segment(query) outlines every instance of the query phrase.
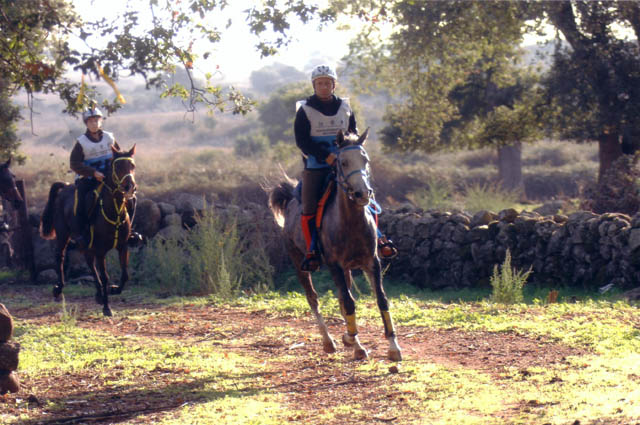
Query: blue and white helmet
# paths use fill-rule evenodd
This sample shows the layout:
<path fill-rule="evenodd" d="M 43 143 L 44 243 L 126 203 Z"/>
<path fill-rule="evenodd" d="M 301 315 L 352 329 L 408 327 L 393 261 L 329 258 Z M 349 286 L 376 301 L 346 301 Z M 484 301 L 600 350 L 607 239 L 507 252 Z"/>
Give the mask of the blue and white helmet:
<path fill-rule="evenodd" d="M 332 78 L 334 82 L 337 82 L 337 74 L 333 67 L 329 65 L 323 64 L 324 65 L 319 65 L 314 68 L 311 74 L 311 78 L 312 84 L 317 78 L 324 77 Z"/>
<path fill-rule="evenodd" d="M 102 113 L 97 107 L 93 107 L 84 111 L 82 116 L 85 124 L 89 118 L 97 116 L 102 118 L 104 117 Z"/>

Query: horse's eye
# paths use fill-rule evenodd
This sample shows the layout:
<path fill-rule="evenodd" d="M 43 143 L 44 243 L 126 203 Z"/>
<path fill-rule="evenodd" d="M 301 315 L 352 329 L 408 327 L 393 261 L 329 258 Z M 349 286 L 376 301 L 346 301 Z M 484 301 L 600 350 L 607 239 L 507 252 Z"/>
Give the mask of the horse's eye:
<path fill-rule="evenodd" d="M 347 160 L 343 160 L 341 163 L 342 167 L 348 167 L 348 162 Z"/>

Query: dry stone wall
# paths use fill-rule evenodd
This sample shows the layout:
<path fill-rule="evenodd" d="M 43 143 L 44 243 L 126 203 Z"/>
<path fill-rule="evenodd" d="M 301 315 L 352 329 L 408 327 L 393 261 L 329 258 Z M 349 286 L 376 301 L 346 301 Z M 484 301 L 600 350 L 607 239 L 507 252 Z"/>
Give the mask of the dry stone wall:
<path fill-rule="evenodd" d="M 494 265 L 503 263 L 507 249 L 512 253 L 512 265 L 521 270 L 532 268 L 531 281 L 591 288 L 611 283 L 622 288 L 636 287 L 640 277 L 640 214 L 632 217 L 624 214 L 599 214 L 583 211 L 568 215 L 550 214 L 544 215 L 534 212 L 518 213 L 514 210 L 505 210 L 498 213 L 483 211 L 473 215 L 457 212 L 426 211 L 405 207 L 394 210 L 384 210 L 379 219 L 381 228 L 399 247 L 399 256 L 390 262 L 387 276 L 405 280 L 420 287 L 433 289 L 474 287 L 488 284 Z M 230 205 L 206 205 L 202 197 L 182 195 L 174 201 L 158 202 L 148 199 L 140 200 L 135 221 L 137 229 L 149 238 L 176 235 L 195 223 L 194 216 L 205 208 L 214 208 L 218 214 L 235 218 L 241 237 L 254 237 L 256 231 L 262 232 L 261 239 L 267 241 L 270 260 L 278 272 L 290 264 L 283 245 L 280 231 L 266 205 L 251 203 L 242 206 Z M 53 242 L 40 239 L 34 226 L 34 243 L 38 280 L 44 284 L 55 280 L 53 250 Z M 85 273 L 82 255 L 71 255 L 70 261 L 71 275 Z M 31 220 L 35 227 L 40 219 L 36 214 Z"/>
<path fill-rule="evenodd" d="M 640 215 L 633 216 L 610 213 L 600 215 L 585 211 L 564 215 L 543 216 L 534 212 L 518 213 L 514 210 L 505 210 L 495 214 L 484 210 L 472 216 L 464 213 L 413 210 L 406 208 L 381 214 L 381 227 L 398 245 L 400 255 L 391 262 L 388 274 L 408 281 L 420 287 L 434 289 L 471 287 L 488 284 L 494 265 L 503 263 L 507 249 L 512 253 L 512 265 L 520 270 L 533 269 L 530 281 L 591 288 L 611 283 L 621 288 L 635 287 L 640 277 Z"/>

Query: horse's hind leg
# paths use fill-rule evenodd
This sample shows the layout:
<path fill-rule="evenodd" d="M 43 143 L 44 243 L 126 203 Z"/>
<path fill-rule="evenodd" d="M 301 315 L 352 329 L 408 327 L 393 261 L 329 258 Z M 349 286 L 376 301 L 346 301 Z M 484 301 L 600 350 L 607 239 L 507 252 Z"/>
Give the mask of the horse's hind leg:
<path fill-rule="evenodd" d="M 304 254 L 294 248 L 288 248 L 289 253 L 293 261 L 298 279 L 305 290 L 306 297 L 309 305 L 316 319 L 323 341 L 323 348 L 326 353 L 334 353 L 337 349 L 335 341 L 330 335 L 326 324 L 319 310 L 318 296 L 312 283 L 311 274 L 300 270 L 300 267 L 304 258 Z"/>
<path fill-rule="evenodd" d="M 95 298 L 96 303 L 101 305 L 103 304 L 102 285 L 101 280 L 98 274 L 96 267 L 95 256 L 93 252 L 89 251 L 85 251 L 85 259 L 89 269 L 91 271 L 96 289 Z"/>
<path fill-rule="evenodd" d="M 56 261 L 56 271 L 58 279 L 58 283 L 54 286 L 53 291 L 53 296 L 56 301 L 60 301 L 62 298 L 62 292 L 65 284 L 64 261 L 68 242 L 68 238 L 66 238 L 59 236 L 56 240 L 56 249 L 55 253 Z"/>
<path fill-rule="evenodd" d="M 121 272 L 121 277 L 119 285 L 117 286 L 114 285 L 110 286 L 110 294 L 121 294 L 123 290 L 126 283 L 129 279 L 128 271 L 129 255 L 126 244 L 121 248 L 119 250 L 119 257 Z"/>
<path fill-rule="evenodd" d="M 364 270 L 375 292 L 378 306 L 382 317 L 385 330 L 385 336 L 389 342 L 388 359 L 395 361 L 402 361 L 402 354 L 400 346 L 398 344 L 394 325 L 389 310 L 389 305 L 387 297 L 383 287 L 381 269 L 380 263 L 378 259 L 374 258 L 372 270 Z"/>
<path fill-rule="evenodd" d="M 335 264 L 327 264 L 338 290 L 338 295 L 342 314 L 346 321 L 347 325 L 347 332 L 343 336 L 343 343 L 349 347 L 353 347 L 354 351 L 354 359 L 359 360 L 366 359 L 368 355 L 367 351 L 361 344 L 358 337 L 358 331 L 356 323 L 355 306 L 355 301 L 350 291 L 351 283 L 351 275 L 349 270 L 344 270 L 339 266 Z"/>

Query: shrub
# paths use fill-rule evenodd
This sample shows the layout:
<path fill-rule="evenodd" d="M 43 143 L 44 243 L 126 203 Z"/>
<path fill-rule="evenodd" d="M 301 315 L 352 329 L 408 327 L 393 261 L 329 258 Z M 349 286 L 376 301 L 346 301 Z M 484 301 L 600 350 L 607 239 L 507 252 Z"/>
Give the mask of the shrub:
<path fill-rule="evenodd" d="M 511 254 L 507 248 L 505 259 L 499 270 L 497 263 L 494 267 L 490 283 L 493 289 L 491 298 L 495 303 L 511 304 L 523 302 L 523 288 L 529 276 L 532 272 L 531 268 L 525 272 L 517 271 L 511 267 Z"/>
<path fill-rule="evenodd" d="M 215 215 L 212 209 L 207 209 L 201 215 L 196 217 L 196 225 L 180 234 L 164 238 L 158 237 L 152 239 L 140 258 L 135 260 L 135 268 L 136 280 L 145 285 L 153 286 L 172 295 L 196 295 L 213 294 L 226 298 L 234 297 L 241 289 L 262 290 L 272 288 L 272 269 L 268 261 L 264 245 L 259 237 L 239 238 L 237 218 L 224 219 Z"/>
<path fill-rule="evenodd" d="M 415 191 L 407 196 L 415 205 L 426 210 L 431 209 L 438 209 L 443 210 L 450 209 L 454 204 L 452 198 L 453 186 L 447 179 L 435 177 L 428 177 L 426 188 L 422 188 Z"/>
<path fill-rule="evenodd" d="M 234 147 L 234 155 L 237 157 L 243 158 L 260 156 L 266 151 L 269 144 L 267 137 L 261 133 L 254 132 L 250 134 L 239 137 L 235 140 Z"/>
<path fill-rule="evenodd" d="M 513 207 L 517 202 L 518 197 L 517 192 L 502 189 L 496 185 L 484 184 L 474 184 L 466 187 L 464 202 L 464 209 L 469 212 L 473 213 L 484 210 L 499 211 L 504 209 Z"/>

